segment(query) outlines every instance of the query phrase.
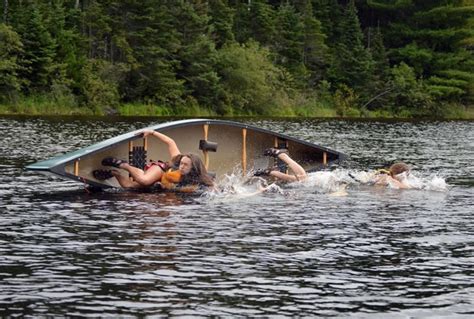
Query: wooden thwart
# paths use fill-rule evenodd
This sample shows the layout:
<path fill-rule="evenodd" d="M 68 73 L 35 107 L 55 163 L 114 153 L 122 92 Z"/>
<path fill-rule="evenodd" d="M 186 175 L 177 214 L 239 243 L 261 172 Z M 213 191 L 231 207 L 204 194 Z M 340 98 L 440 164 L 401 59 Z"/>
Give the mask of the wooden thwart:
<path fill-rule="evenodd" d="M 244 128 L 242 130 L 242 173 L 244 177 L 246 175 L 247 165 L 247 145 L 246 141 L 247 135 L 247 130 L 248 129 Z"/>
<path fill-rule="evenodd" d="M 74 162 L 74 174 L 75 176 L 79 176 L 79 159 L 75 161 Z"/>
<path fill-rule="evenodd" d="M 207 171 L 209 164 L 209 157 L 208 152 L 207 150 L 203 150 L 204 162 L 204 164 Z M 204 140 L 208 141 L 208 134 L 209 126 L 210 125 L 207 124 L 203 125 L 204 135 Z"/>

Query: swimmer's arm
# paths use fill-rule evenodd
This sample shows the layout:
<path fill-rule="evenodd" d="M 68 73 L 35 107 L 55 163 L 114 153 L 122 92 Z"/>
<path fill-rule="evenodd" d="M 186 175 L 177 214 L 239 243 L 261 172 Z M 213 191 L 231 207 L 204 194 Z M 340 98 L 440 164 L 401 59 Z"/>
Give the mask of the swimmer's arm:
<path fill-rule="evenodd" d="M 307 176 L 305 175 L 291 175 L 277 171 L 271 171 L 269 175 L 278 179 L 289 182 L 295 182 L 304 180 Z"/>
<path fill-rule="evenodd" d="M 172 158 L 180 154 L 182 154 L 181 153 L 175 141 L 171 138 L 166 135 L 156 131 L 152 130 L 144 130 L 139 133 L 139 134 L 143 134 L 143 138 L 144 137 L 151 135 L 158 138 L 159 139 L 166 144 L 167 144 L 169 153 L 171 157 Z"/>
<path fill-rule="evenodd" d="M 391 185 L 396 187 L 400 189 L 407 189 L 411 188 L 411 187 L 402 182 L 398 181 L 398 180 L 391 177 L 389 177 L 389 180 Z"/>
<path fill-rule="evenodd" d="M 383 174 L 378 174 L 380 175 L 376 175 L 374 179 L 374 184 L 377 185 L 388 185 L 389 179 L 394 180 L 389 175 Z"/>

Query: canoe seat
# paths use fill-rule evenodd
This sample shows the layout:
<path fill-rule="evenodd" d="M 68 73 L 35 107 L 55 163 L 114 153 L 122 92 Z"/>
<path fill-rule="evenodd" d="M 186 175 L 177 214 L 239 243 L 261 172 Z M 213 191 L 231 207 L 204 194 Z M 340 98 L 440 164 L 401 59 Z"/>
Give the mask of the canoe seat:
<path fill-rule="evenodd" d="M 203 151 L 217 152 L 218 143 L 209 141 L 207 140 L 202 140 L 202 138 L 199 142 L 199 149 Z"/>
<path fill-rule="evenodd" d="M 143 146 L 133 146 L 131 151 L 129 151 L 129 162 L 131 165 L 141 169 L 144 169 L 145 166 L 147 161 L 147 152 Z"/>

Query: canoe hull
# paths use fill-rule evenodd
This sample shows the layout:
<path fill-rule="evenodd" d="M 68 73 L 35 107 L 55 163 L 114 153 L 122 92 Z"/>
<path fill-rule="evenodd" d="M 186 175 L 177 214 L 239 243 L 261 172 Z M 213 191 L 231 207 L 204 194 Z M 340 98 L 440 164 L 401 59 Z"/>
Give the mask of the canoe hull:
<path fill-rule="evenodd" d="M 153 126 L 148 128 L 164 133 L 174 139 L 183 154 L 190 153 L 198 154 L 207 165 L 208 171 L 216 174 L 217 178 L 230 173 L 246 174 L 256 169 L 264 168 L 278 164 L 284 170 L 282 163 L 273 163 L 274 159 L 262 156 L 263 151 L 270 147 L 287 148 L 292 158 L 299 163 L 308 171 L 315 171 L 329 164 L 342 161 L 345 156 L 338 152 L 304 141 L 270 131 L 235 122 L 228 121 L 199 119 L 170 122 Z M 101 188 L 114 187 L 119 187 L 115 177 L 104 181 L 96 180 L 91 173 L 97 169 L 111 169 L 100 164 L 104 157 L 111 156 L 129 161 L 130 152 L 134 153 L 146 150 L 146 156 L 141 158 L 147 161 L 170 160 L 167 146 L 157 138 L 150 136 L 146 138 L 136 135 L 142 130 L 137 130 L 96 144 L 83 149 L 29 165 L 26 169 L 36 171 L 49 172 Z M 199 150 L 200 140 L 205 140 L 217 143 L 217 152 Z M 120 170 L 124 176 L 128 176 L 127 172 Z"/>

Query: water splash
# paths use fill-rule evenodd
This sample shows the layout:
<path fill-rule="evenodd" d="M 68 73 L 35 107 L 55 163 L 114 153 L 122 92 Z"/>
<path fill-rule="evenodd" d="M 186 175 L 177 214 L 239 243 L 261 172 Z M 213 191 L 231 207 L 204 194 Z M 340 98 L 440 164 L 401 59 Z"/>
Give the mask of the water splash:
<path fill-rule="evenodd" d="M 218 202 L 223 201 L 235 201 L 260 195 L 263 193 L 275 193 L 286 194 L 281 187 L 274 183 L 270 184 L 264 178 L 258 177 L 254 177 L 252 172 L 244 176 L 242 174 L 240 170 L 234 170 L 234 172 L 227 174 L 217 182 L 215 189 L 202 195 L 210 201 Z"/>
<path fill-rule="evenodd" d="M 432 174 L 428 176 L 423 176 L 422 173 L 416 172 L 411 172 L 407 175 L 404 173 L 398 175 L 403 183 L 409 186 L 409 188 L 421 190 L 436 191 L 445 192 L 449 190 L 449 186 L 444 178 L 436 174 Z M 373 185 L 376 179 L 377 173 L 376 171 L 362 171 L 346 170 L 342 170 L 337 174 L 340 176 L 345 176 L 352 180 L 349 184 L 369 185 Z M 388 182 L 387 188 L 398 189 L 398 186 L 393 183 Z"/>
<path fill-rule="evenodd" d="M 375 178 L 377 173 L 376 171 L 362 171 L 346 169 L 338 169 L 331 171 L 319 171 L 308 174 L 308 178 L 302 182 L 297 182 L 285 184 L 273 183 L 269 184 L 269 181 L 260 177 L 253 177 L 250 172 L 247 176 L 242 176 L 241 172 L 237 171 L 225 176 L 217 185 L 217 190 L 205 195 L 212 200 L 238 200 L 267 193 L 275 193 L 287 196 L 291 193 L 307 192 L 321 194 L 326 194 L 330 196 L 347 196 L 347 187 L 350 187 L 350 193 L 357 192 L 357 188 L 362 185 L 374 185 Z M 402 181 L 412 189 L 445 192 L 450 189 L 444 178 L 437 175 L 424 176 L 420 173 L 416 172 L 412 172 L 408 175 L 402 176 Z M 389 183 L 386 187 L 390 189 L 398 189 L 398 186 L 393 183 Z"/>

